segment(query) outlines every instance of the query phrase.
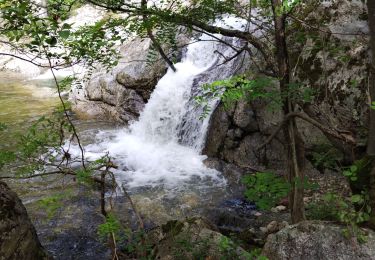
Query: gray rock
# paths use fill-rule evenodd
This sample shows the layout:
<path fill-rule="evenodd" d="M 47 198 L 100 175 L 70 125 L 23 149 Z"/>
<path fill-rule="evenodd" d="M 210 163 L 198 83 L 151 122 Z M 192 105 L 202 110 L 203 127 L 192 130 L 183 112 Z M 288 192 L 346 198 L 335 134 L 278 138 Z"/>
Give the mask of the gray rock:
<path fill-rule="evenodd" d="M 237 102 L 237 103 L 233 118 L 233 120 L 234 124 L 247 132 L 254 132 L 258 131 L 259 128 L 256 120 L 255 115 L 251 107 L 249 102 L 242 100 L 241 100 Z"/>
<path fill-rule="evenodd" d="M 107 73 L 99 72 L 95 73 L 85 87 L 85 95 L 83 99 L 72 96 L 73 101 L 73 109 L 80 117 L 102 119 L 124 123 L 134 120 L 139 116 L 158 81 L 164 74 L 167 68 L 164 61 L 161 59 L 151 63 L 146 62 L 149 49 L 151 45 L 150 40 L 146 39 L 136 38 L 120 48 L 121 58 L 118 65 L 111 71 Z M 88 106 L 91 109 L 85 110 Z"/>
<path fill-rule="evenodd" d="M 25 260 L 44 259 L 50 259 L 41 245 L 39 241 L 34 227 L 30 221 L 26 210 L 18 196 L 4 183 L 0 181 L 0 259 L 21 259 Z"/>
<path fill-rule="evenodd" d="M 227 132 L 231 124 L 229 116 L 225 110 L 224 106 L 220 105 L 214 112 L 210 120 L 210 128 L 209 126 L 206 142 L 204 150 L 203 148 L 203 153 L 209 156 L 216 157 L 218 156 L 222 146 L 223 146 L 224 140 L 227 134 Z"/>
<path fill-rule="evenodd" d="M 375 259 L 375 232 L 366 229 L 368 235 L 366 243 L 356 243 L 352 240 L 344 237 L 343 232 L 344 227 L 328 222 L 310 221 L 306 221 L 298 224 L 289 226 L 279 231 L 278 233 L 269 235 L 266 243 L 263 249 L 263 255 L 267 256 L 270 260 L 298 259 L 309 260 L 321 259 L 322 260 L 329 260 L 333 259 L 342 260 L 369 259 L 367 260 Z"/>
<path fill-rule="evenodd" d="M 235 259 L 246 259 L 245 257 L 246 251 L 240 247 L 228 244 L 228 248 L 224 249 L 221 245 L 224 239 L 229 240 L 225 236 L 219 233 L 215 227 L 206 220 L 202 218 L 191 218 L 184 221 L 170 221 L 161 227 L 154 230 L 150 233 L 147 236 L 151 243 L 156 245 L 154 249 L 154 259 L 169 259 L 227 259 L 228 255 L 229 255 Z"/>
<path fill-rule="evenodd" d="M 276 221 L 271 221 L 267 226 L 266 228 L 268 233 L 274 233 L 278 231 L 279 230 L 278 225 L 279 227 L 279 223 Z"/>
<path fill-rule="evenodd" d="M 280 206 L 276 206 L 276 208 L 278 212 L 285 211 L 287 209 L 286 206 L 282 205 L 278 205 Z"/>

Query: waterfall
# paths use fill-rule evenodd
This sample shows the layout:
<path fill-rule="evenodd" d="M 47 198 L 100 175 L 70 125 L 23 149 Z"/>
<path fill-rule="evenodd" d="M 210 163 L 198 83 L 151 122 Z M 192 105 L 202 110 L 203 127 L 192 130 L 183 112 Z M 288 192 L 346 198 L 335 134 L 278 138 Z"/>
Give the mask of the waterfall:
<path fill-rule="evenodd" d="M 165 76 L 159 81 L 138 121 L 134 122 L 127 128 L 114 131 L 104 131 L 98 134 L 96 143 L 85 147 L 87 157 L 94 158 L 106 151 L 114 158 L 120 169 L 115 172 L 119 182 L 123 181 L 130 187 L 154 186 L 173 187 L 180 186 L 194 182 L 200 185 L 207 183 L 223 184 L 224 180 L 217 171 L 205 167 L 203 161 L 206 157 L 200 154 L 204 142 L 209 120 L 209 116 L 203 120 L 198 120 L 203 109 L 196 105 L 194 97 L 200 93 L 201 84 L 229 77 L 239 66 L 240 56 L 222 66 L 218 66 L 226 60 L 222 56 L 230 57 L 236 53 L 225 43 L 214 41 L 211 36 L 203 35 L 198 42 L 189 45 L 185 56 L 180 63 L 175 64 L 177 71 L 168 70 Z M 239 27 L 244 23 L 226 18 L 225 22 Z M 231 40 L 231 44 L 236 43 L 235 39 Z M 230 39 L 221 38 L 226 42 Z M 215 105 L 216 101 L 211 104 Z"/>

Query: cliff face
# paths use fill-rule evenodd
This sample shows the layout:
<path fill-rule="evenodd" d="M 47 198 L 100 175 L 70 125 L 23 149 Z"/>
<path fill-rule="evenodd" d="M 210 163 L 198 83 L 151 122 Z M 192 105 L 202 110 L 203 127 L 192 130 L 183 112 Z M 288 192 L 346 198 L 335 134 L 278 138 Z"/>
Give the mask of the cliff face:
<path fill-rule="evenodd" d="M 292 93 L 298 95 L 304 101 L 303 109 L 308 115 L 317 119 L 325 125 L 346 133 L 357 141 L 359 145 L 365 143 L 367 132 L 368 110 L 368 40 L 367 10 L 364 3 L 360 1 L 339 0 L 320 3 L 316 1 L 310 1 L 313 9 L 307 10 L 301 10 L 299 14 L 304 12 L 303 23 L 298 18 L 292 21 L 288 34 L 293 81 L 297 84 Z M 285 167 L 285 155 L 283 145 L 283 138 L 282 133 L 264 149 L 260 150 L 255 149 L 271 134 L 282 119 L 281 113 L 277 110 L 269 109 L 266 103 L 261 101 L 249 102 L 243 100 L 238 102 L 231 109 L 225 110 L 221 104 L 213 114 L 204 152 L 207 155 L 244 168 L 249 167 L 282 171 Z M 308 153 L 317 146 L 330 143 L 328 139 L 319 130 L 303 121 L 298 120 L 298 125 L 306 143 Z M 334 146 L 343 152 L 344 159 L 351 160 L 352 148 L 333 141 Z"/>
<path fill-rule="evenodd" d="M 0 181 L 0 259 L 22 259 L 26 260 L 45 259 L 49 258 L 40 243 L 37 236 L 35 229 L 30 221 L 26 210 L 21 201 L 13 191 L 4 183 Z"/>

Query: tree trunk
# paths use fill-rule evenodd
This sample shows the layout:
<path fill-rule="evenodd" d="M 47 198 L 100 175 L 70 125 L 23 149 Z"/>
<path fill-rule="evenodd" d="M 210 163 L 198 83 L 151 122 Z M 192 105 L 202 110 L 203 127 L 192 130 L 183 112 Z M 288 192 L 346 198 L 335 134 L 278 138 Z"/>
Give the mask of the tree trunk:
<path fill-rule="evenodd" d="M 375 1 L 371 0 L 367 0 L 368 13 L 368 17 L 370 32 L 370 48 L 372 55 L 370 67 L 369 88 L 371 102 L 375 102 Z M 375 110 L 370 108 L 370 113 L 369 134 L 367 148 L 367 154 L 373 158 L 375 155 Z M 369 188 L 370 204 L 372 211 L 370 222 L 371 227 L 375 228 L 375 165 L 370 173 L 370 183 Z"/>
<path fill-rule="evenodd" d="M 291 212 L 291 218 L 293 224 L 305 220 L 304 205 L 303 197 L 304 193 L 303 183 L 304 177 L 304 162 L 305 158 L 304 151 L 304 144 L 297 128 L 295 118 L 293 118 L 284 126 L 284 134 L 287 147 L 288 157 L 288 179 L 291 184 L 291 189 L 289 197 L 289 201 Z M 285 14 L 278 12 L 282 4 L 282 0 L 272 0 L 272 5 L 274 17 L 275 35 L 276 56 L 278 65 L 278 70 L 280 89 L 281 94 L 283 98 L 283 111 L 284 117 L 295 110 L 295 106 L 289 97 L 290 70 L 289 64 L 288 51 L 286 41 L 285 27 L 286 23 L 286 18 Z"/>

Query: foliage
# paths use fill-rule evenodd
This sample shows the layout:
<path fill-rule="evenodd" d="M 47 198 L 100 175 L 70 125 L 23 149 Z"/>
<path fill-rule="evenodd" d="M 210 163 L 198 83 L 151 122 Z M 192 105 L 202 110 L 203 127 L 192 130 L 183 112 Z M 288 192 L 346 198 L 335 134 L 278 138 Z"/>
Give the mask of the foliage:
<path fill-rule="evenodd" d="M 38 205 L 43 209 L 44 209 L 47 214 L 47 217 L 50 219 L 54 217 L 58 209 L 60 209 L 63 205 L 62 201 L 66 194 L 58 194 L 41 199 L 41 200 L 38 201 Z"/>
<path fill-rule="evenodd" d="M 321 144 L 323 145 L 318 145 L 312 149 L 311 153 L 307 156 L 312 163 L 315 168 L 322 172 L 323 172 L 324 169 L 339 170 L 340 166 L 339 162 L 342 160 L 343 156 L 341 152 L 331 145 L 327 144 Z"/>
<path fill-rule="evenodd" d="M 285 93 L 281 93 L 275 83 L 273 78 L 269 77 L 257 77 L 254 79 L 250 79 L 245 75 L 238 76 L 235 76 L 229 79 L 221 80 L 208 84 L 202 85 L 203 93 L 195 98 L 196 102 L 203 107 L 203 111 L 202 118 L 206 117 L 211 110 L 209 106 L 211 100 L 220 99 L 223 103 L 226 109 L 227 109 L 237 101 L 243 99 L 249 101 L 260 100 L 264 101 L 270 110 L 277 110 L 281 109 L 283 100 L 288 97 L 291 101 L 308 103 L 312 101 L 316 93 L 312 89 L 297 83 L 292 83 L 288 85 L 288 89 Z"/>
<path fill-rule="evenodd" d="M 349 179 L 350 181 L 354 181 L 358 180 L 357 173 L 358 171 L 358 167 L 355 165 L 353 165 L 351 166 L 345 170 L 343 171 L 343 175 Z"/>
<path fill-rule="evenodd" d="M 66 20 L 69 16 L 73 9 L 77 8 L 82 4 L 78 2 L 80 1 L 74 0 L 47 0 L 46 10 L 47 9 L 48 10 L 47 15 L 53 19 L 57 19 Z"/>
<path fill-rule="evenodd" d="M 287 197 L 290 190 L 290 185 L 284 178 L 274 175 L 276 174 L 265 172 L 259 172 L 253 175 L 246 175 L 242 180 L 246 187 L 245 195 L 248 200 L 255 202 L 257 206 L 261 209 L 269 209 L 276 205 L 281 199 Z"/>
<path fill-rule="evenodd" d="M 221 259 L 223 260 L 232 259 L 237 259 L 239 258 L 239 254 L 238 249 L 239 245 L 232 240 L 226 236 L 222 236 L 219 242 L 219 251 L 220 249 L 222 255 Z M 249 252 L 245 251 L 241 253 L 240 257 L 241 259 L 252 260 L 256 259 L 257 260 L 268 260 L 268 258 L 264 256 L 261 255 L 262 249 L 260 248 L 255 248 Z"/>
<path fill-rule="evenodd" d="M 14 150 L 2 149 L 0 151 L 0 169 L 6 165 L 9 172 L 13 172 L 18 176 L 23 177 L 32 174 L 36 171 L 43 172 L 46 165 L 50 165 L 57 161 L 59 157 L 62 158 L 65 154 L 60 148 L 63 143 L 65 135 L 71 133 L 69 124 L 67 123 L 65 119 L 58 114 L 50 118 L 43 117 L 39 119 L 29 127 L 25 133 L 19 134 L 15 134 L 15 138 L 16 142 Z"/>
<path fill-rule="evenodd" d="M 124 227 L 113 213 L 109 213 L 106 217 L 106 221 L 98 226 L 98 230 L 97 232 L 101 240 L 106 241 L 111 241 L 116 243 L 118 248 L 130 259 L 150 259 L 151 252 L 152 246 L 145 242 L 145 233 L 141 230 L 133 231 L 129 228 Z"/>
<path fill-rule="evenodd" d="M 72 28 L 71 24 L 61 22 L 61 20 L 67 17 L 72 7 L 77 1 L 71 0 L 49 0 L 47 6 L 47 11 L 48 15 L 44 15 L 45 11 L 42 7 L 30 1 L 0 0 L 0 7 L 2 18 L 2 25 L 1 34 L 4 38 L 2 43 L 17 51 L 22 50 L 21 53 L 27 55 L 34 64 L 42 66 L 44 60 L 50 60 L 52 68 L 61 69 L 79 63 L 83 64 L 87 67 L 92 67 L 98 64 L 102 64 L 108 68 L 117 64 L 117 51 L 114 47 L 117 41 L 125 41 L 119 35 L 116 30 L 116 22 L 110 19 L 98 21 L 94 25 L 88 26 L 83 26 L 77 29 Z M 105 23 L 113 24 L 110 29 L 105 30 Z M 110 33 L 112 37 L 104 37 Z"/>
<path fill-rule="evenodd" d="M 337 221 L 346 225 L 346 227 L 344 230 L 344 235 L 348 238 L 356 238 L 360 242 L 366 242 L 366 237 L 364 231 L 358 226 L 368 221 L 370 217 L 371 209 L 369 205 L 369 196 L 365 191 L 360 194 L 353 195 L 348 198 L 342 196 L 337 194 L 332 193 L 328 193 L 323 197 L 323 201 L 313 203 L 308 206 L 308 213 L 311 219 L 330 220 Z"/>
<path fill-rule="evenodd" d="M 252 80 L 248 79 L 244 76 L 236 76 L 229 79 L 221 80 L 208 84 L 202 85 L 203 93 L 195 98 L 197 103 L 203 106 L 203 113 L 200 117 L 206 117 L 212 108 L 210 106 L 209 108 L 210 100 L 220 99 L 223 103 L 226 108 L 229 108 L 236 101 L 243 99 L 249 100 L 262 99 L 269 101 L 270 106 L 280 106 L 280 101 L 278 98 L 278 91 L 272 88 L 272 79 L 267 77 L 262 77 Z M 267 90 L 267 87 L 271 89 Z"/>
<path fill-rule="evenodd" d="M 323 199 L 322 201 L 309 203 L 306 207 L 306 214 L 309 220 L 310 219 L 316 220 L 333 221 L 338 221 L 336 204 L 335 202 L 331 200 Z"/>
<path fill-rule="evenodd" d="M 116 217 L 112 214 L 109 214 L 107 215 L 105 223 L 102 224 L 98 226 L 98 234 L 100 238 L 104 240 L 109 238 L 109 237 L 113 235 L 116 236 L 117 239 L 120 239 L 121 235 L 120 236 L 122 227 L 120 223 Z"/>
<path fill-rule="evenodd" d="M 250 175 L 243 176 L 242 182 L 246 185 L 245 195 L 248 200 L 253 202 L 261 209 L 266 210 L 270 209 L 276 205 L 282 199 L 288 196 L 291 189 L 291 183 L 292 183 L 298 188 L 312 189 L 313 190 L 317 189 L 318 185 L 314 183 L 309 182 L 306 178 L 304 180 L 298 179 L 293 180 L 292 182 L 289 182 L 284 178 L 268 172 L 258 172 Z"/>
<path fill-rule="evenodd" d="M 32 61 L 36 59 L 48 60 L 52 68 L 61 68 L 79 63 L 86 65 L 92 69 L 102 63 L 107 70 L 118 63 L 117 45 L 125 41 L 129 35 L 136 34 L 143 37 L 149 29 L 156 31 L 156 38 L 163 46 L 171 49 L 174 54 L 177 47 L 175 33 L 178 26 L 182 25 L 191 30 L 196 29 L 196 24 L 207 24 L 223 14 L 234 14 L 237 18 L 247 17 L 250 6 L 262 8 L 261 12 L 270 18 L 270 0 L 252 0 L 243 8 L 234 0 L 196 0 L 187 5 L 182 0 L 172 1 L 161 1 L 159 6 L 155 4 L 144 9 L 136 3 L 117 0 L 105 1 L 90 1 L 113 11 L 126 13 L 126 18 L 121 18 L 113 13 L 92 25 L 76 29 L 70 24 L 61 21 L 65 20 L 76 3 L 85 1 L 63 0 L 47 0 L 48 16 L 38 15 L 42 9 L 31 1 L 0 0 L 2 23 L 1 33 L 13 50 L 19 50 L 34 57 Z M 64 149 L 63 142 L 66 137 L 72 134 L 72 125 L 60 118 L 56 121 L 44 118 L 33 125 L 26 134 L 20 136 L 16 152 L 0 151 L 0 168 L 18 160 L 13 166 L 20 176 L 32 176 L 35 172 L 42 173 L 46 171 L 46 165 L 57 167 L 65 171 L 71 171 L 76 158 L 72 158 L 69 149 Z M 203 116 L 209 114 L 208 100 L 220 98 L 227 107 L 240 99 L 254 100 L 259 99 L 265 100 L 274 108 L 280 108 L 287 96 L 290 101 L 310 102 L 315 94 L 311 89 L 296 83 L 287 85 L 288 91 L 281 91 L 272 84 L 273 79 L 266 77 L 259 77 L 252 79 L 246 76 L 237 76 L 230 79 L 219 81 L 203 86 L 204 94 L 196 99 L 206 110 Z M 260 208 L 269 208 L 276 204 L 280 198 L 286 197 L 292 184 L 299 186 L 307 186 L 306 180 L 293 180 L 291 184 L 282 178 L 270 173 L 259 173 L 243 178 L 247 187 L 246 196 L 249 200 L 255 201 Z M 367 218 L 367 208 L 363 214 L 351 211 L 351 204 L 360 205 L 366 204 L 367 199 L 365 195 L 352 195 L 350 204 L 339 203 L 343 210 L 338 216 L 340 220 L 346 223 L 359 223 Z M 110 214 L 98 232 L 104 237 L 118 232 L 122 229 L 115 217 Z M 294 0 L 290 1 L 282 1 L 275 11 L 275 16 L 287 14 L 303 1 Z M 86 169 L 75 170 L 78 181 L 83 182 L 90 181 L 97 161 Z M 324 166 L 333 166 L 330 161 L 324 159 L 329 156 L 320 157 L 316 156 L 316 164 Z M 69 78 L 63 81 L 59 90 L 66 89 L 79 79 Z M 356 168 L 352 167 L 343 173 L 352 180 L 357 180 Z M 230 251 L 231 243 L 223 240 L 222 245 L 224 251 Z M 154 50 L 149 52 L 148 62 L 153 62 L 156 57 Z M 332 52 L 345 52 L 336 46 L 332 46 Z M 343 62 L 347 62 L 347 56 L 339 57 Z M 242 15 L 244 10 L 238 9 L 245 9 L 246 16 Z M 132 252 L 131 243 L 128 250 Z M 220 28 L 215 32 L 220 33 Z M 147 15 L 147 19 L 142 18 Z"/>

